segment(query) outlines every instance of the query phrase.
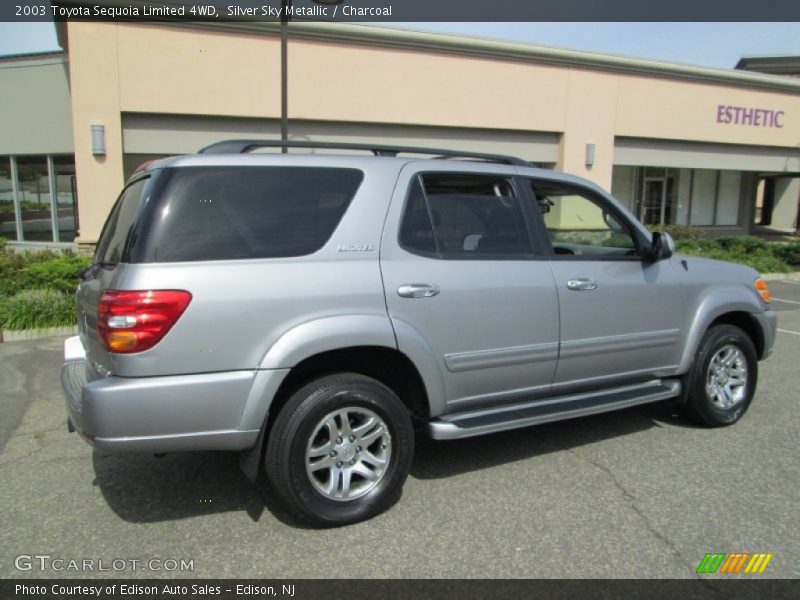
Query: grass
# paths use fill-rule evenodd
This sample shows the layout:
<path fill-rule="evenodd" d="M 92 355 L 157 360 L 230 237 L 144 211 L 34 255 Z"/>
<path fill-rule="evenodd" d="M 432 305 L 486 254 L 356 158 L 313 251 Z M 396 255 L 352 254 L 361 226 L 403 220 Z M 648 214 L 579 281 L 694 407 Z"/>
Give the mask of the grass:
<path fill-rule="evenodd" d="M 0 322 L 2 329 L 11 330 L 21 330 L 45 328 L 74 325 L 76 321 L 76 301 L 74 297 L 51 289 L 24 290 L 9 298 L 0 301 Z"/>
<path fill-rule="evenodd" d="M 0 237 L 0 329 L 34 329 L 73 325 L 76 320 L 75 292 L 79 279 L 79 273 L 89 265 L 90 258 L 76 255 L 70 252 L 60 254 L 48 251 L 18 253 L 8 248 Z"/>

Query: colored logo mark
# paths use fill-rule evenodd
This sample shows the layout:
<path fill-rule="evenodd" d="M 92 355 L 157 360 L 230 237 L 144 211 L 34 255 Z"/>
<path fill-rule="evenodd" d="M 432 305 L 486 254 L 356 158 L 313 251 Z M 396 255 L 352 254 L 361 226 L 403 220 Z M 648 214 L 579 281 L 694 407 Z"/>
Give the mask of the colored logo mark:
<path fill-rule="evenodd" d="M 759 574 L 764 572 L 767 566 L 773 557 L 773 553 L 753 553 L 742 552 L 738 553 L 707 553 L 695 571 L 699 574 L 712 574 L 716 573 L 727 574 L 737 574 L 741 573 L 750 574 Z"/>

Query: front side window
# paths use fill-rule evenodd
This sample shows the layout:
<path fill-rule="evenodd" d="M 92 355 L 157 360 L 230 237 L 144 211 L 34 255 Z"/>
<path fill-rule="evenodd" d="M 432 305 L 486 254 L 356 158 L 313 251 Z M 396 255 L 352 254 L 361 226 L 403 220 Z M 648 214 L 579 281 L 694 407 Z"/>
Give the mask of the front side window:
<path fill-rule="evenodd" d="M 412 182 L 400 230 L 400 245 L 413 252 L 436 255 L 441 258 L 511 258 L 531 255 L 532 247 L 520 202 L 510 178 L 496 176 L 453 173 L 421 174 Z"/>
<path fill-rule="evenodd" d="M 555 253 L 560 256 L 609 257 L 637 256 L 637 251 L 633 235 L 628 226 L 610 210 L 595 198 L 576 188 L 553 182 L 532 181 L 531 186 Z"/>

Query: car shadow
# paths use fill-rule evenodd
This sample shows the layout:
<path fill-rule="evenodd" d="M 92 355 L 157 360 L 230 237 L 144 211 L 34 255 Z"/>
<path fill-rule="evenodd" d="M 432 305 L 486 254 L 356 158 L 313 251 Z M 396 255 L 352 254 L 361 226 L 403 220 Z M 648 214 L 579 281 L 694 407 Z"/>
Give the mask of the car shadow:
<path fill-rule="evenodd" d="M 655 427 L 695 427 L 692 423 L 680 416 L 674 405 L 668 402 L 661 402 L 619 411 L 528 427 L 484 436 L 448 441 L 436 441 L 422 436 L 418 437 L 415 456 L 410 475 L 419 479 L 440 479 L 532 458 L 553 452 L 571 449 L 605 440 L 637 433 Z"/>
<path fill-rule="evenodd" d="M 94 450 L 93 455 L 95 482 L 109 507 L 124 521 L 136 523 L 152 523 L 229 512 L 245 511 L 254 522 L 258 522 L 266 511 L 282 523 L 297 528 L 309 527 L 283 509 L 271 493 L 263 477 L 254 485 L 240 471 L 238 455 L 232 452 L 205 452 L 169 454 L 161 458 L 143 454 L 116 455 Z M 418 436 L 410 477 L 421 479 L 440 479 L 527 459 L 537 456 L 663 426 L 688 426 L 688 422 L 676 416 L 667 402 L 628 410 L 467 439 L 444 442 Z"/>
<path fill-rule="evenodd" d="M 94 449 L 93 462 L 95 477 L 94 485 L 98 486 L 108 506 L 123 520 L 135 523 L 159 522 L 227 512 L 244 511 L 255 522 L 260 520 L 265 510 L 282 522 L 293 527 L 305 527 L 279 505 L 261 477 L 255 484 L 246 478 L 239 467 L 239 458 L 236 452 L 193 452 L 169 454 L 159 458 L 149 454 L 107 454 Z"/>

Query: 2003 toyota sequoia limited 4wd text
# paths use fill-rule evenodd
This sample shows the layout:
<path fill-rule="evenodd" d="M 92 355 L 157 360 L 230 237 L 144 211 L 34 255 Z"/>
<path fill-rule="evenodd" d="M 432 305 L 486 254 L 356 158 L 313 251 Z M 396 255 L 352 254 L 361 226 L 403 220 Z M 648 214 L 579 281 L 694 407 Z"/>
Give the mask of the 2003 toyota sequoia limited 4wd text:
<path fill-rule="evenodd" d="M 252 480 L 263 469 L 273 491 L 292 513 L 317 525 L 338 525 L 366 519 L 384 510 L 398 498 L 412 462 L 415 434 L 448 441 L 673 398 L 693 420 L 712 427 L 734 424 L 748 409 L 756 388 L 759 361 L 771 353 L 777 325 L 766 284 L 749 267 L 674 254 L 669 234 L 648 232 L 620 203 L 594 184 L 573 176 L 537 168 L 518 158 L 409 148 L 233 140 L 212 145 L 197 154 L 155 161 L 133 175 L 113 207 L 98 242 L 94 263 L 82 276 L 77 295 L 79 336 L 66 341 L 63 373 L 70 427 L 101 450 L 164 452 L 219 449 L 242 452 L 242 467 Z M 250 152 L 269 147 L 321 148 L 326 154 Z"/>

